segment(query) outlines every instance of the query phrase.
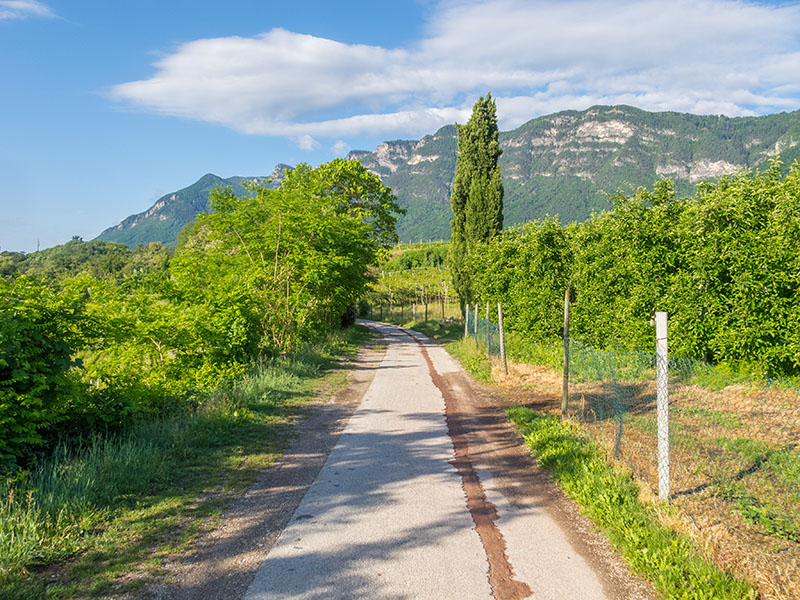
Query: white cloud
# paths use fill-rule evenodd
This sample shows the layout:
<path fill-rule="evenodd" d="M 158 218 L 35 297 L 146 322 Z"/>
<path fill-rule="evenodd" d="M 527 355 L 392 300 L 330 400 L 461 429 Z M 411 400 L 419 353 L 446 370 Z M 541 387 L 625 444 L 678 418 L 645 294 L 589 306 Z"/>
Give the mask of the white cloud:
<path fill-rule="evenodd" d="M 343 140 L 338 140 L 331 148 L 331 153 L 335 156 L 342 157 L 346 156 L 351 149 L 350 145 Z"/>
<path fill-rule="evenodd" d="M 568 0 L 561 2 L 497 0 L 486 2 L 449 0 L 439 4 L 426 25 L 424 38 L 413 46 L 397 49 L 351 44 L 275 29 L 252 38 L 234 37 L 198 40 L 183 45 L 157 63 L 153 77 L 113 87 L 112 97 L 149 111 L 219 124 L 249 134 L 292 137 L 301 148 L 312 149 L 319 143 L 310 136 L 333 139 L 361 136 L 422 135 L 457 120 L 464 122 L 476 97 L 490 90 L 497 100 L 501 128 L 514 127 L 537 115 L 565 109 L 583 109 L 593 104 L 627 103 L 646 109 L 741 115 L 800 109 L 800 4 L 764 4 L 743 0 Z"/>
<path fill-rule="evenodd" d="M 297 146 L 302 150 L 307 151 L 312 151 L 316 150 L 320 148 L 320 143 L 310 135 L 306 134 L 298 137 L 296 139 Z"/>
<path fill-rule="evenodd" d="M 36 17 L 53 18 L 56 16 L 54 12 L 44 4 L 36 0 L 0 0 L 0 21 L 16 19 L 23 20 L 29 17 Z"/>

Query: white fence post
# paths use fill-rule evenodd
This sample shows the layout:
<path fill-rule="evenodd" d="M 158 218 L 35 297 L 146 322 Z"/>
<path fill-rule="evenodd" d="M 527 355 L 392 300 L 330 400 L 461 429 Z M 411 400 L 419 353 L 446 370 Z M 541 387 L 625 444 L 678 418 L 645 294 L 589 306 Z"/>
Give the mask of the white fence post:
<path fill-rule="evenodd" d="M 468 326 L 469 328 L 469 304 L 465 304 L 465 321 L 464 334 L 464 338 L 468 337 L 469 333 Z M 443 307 L 444 305 L 444 300 L 442 305 Z M 444 313 L 444 308 L 443 310 L 443 315 Z"/>
<path fill-rule="evenodd" d="M 657 381 L 657 419 L 658 465 L 658 478 L 659 500 L 668 501 L 670 493 L 669 444 L 668 378 L 668 316 L 666 312 L 656 312 L 656 359 Z"/>

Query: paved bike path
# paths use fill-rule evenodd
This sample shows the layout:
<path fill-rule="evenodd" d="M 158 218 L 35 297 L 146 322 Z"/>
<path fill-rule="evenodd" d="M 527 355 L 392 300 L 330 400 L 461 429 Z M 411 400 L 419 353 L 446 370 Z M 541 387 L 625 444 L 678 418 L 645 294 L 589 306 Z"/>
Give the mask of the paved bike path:
<path fill-rule="evenodd" d="M 429 352 L 401 329 L 387 324 L 372 324 L 384 335 L 388 348 L 374 380 L 323 467 L 245 594 L 246 600 L 307 599 L 488 599 L 507 600 L 524 597 L 581 600 L 606 599 L 601 583 L 586 561 L 572 548 L 556 523 L 542 509 L 513 507 L 492 485 L 492 476 L 476 462 L 458 456 L 445 417 L 445 398 L 433 378 L 460 368 L 442 349 L 429 345 Z M 497 578 L 505 567 L 506 583 Z"/>

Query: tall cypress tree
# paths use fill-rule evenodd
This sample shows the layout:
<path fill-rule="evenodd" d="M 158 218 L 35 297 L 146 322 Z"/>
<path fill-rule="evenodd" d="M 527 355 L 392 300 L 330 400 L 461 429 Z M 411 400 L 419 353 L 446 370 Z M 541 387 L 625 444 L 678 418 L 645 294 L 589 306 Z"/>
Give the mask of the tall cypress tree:
<path fill-rule="evenodd" d="M 456 173 L 451 194 L 451 204 L 454 216 L 451 225 L 450 264 L 454 286 L 459 296 L 462 310 L 466 304 L 473 301 L 471 272 L 469 265 L 469 257 L 478 243 L 487 241 L 501 231 L 503 226 L 503 191 L 498 160 L 502 152 L 499 146 L 495 103 L 488 92 L 485 98 L 481 97 L 474 105 L 472 114 L 466 125 L 456 125 L 458 137 L 458 153 Z"/>

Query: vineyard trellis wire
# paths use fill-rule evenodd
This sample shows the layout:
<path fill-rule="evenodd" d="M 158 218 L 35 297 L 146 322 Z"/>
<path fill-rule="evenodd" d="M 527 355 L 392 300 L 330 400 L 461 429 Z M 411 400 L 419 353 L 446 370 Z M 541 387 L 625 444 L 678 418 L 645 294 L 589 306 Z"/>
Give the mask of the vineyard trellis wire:
<path fill-rule="evenodd" d="M 424 266 L 397 271 L 381 271 L 377 273 L 370 292 L 364 299 L 365 305 L 362 309 L 362 316 L 384 320 L 398 320 L 405 323 L 407 317 L 412 320 L 435 318 L 439 317 L 443 320 L 460 312 L 454 313 L 453 305 L 459 301 L 452 287 L 448 270 L 442 267 Z"/>

